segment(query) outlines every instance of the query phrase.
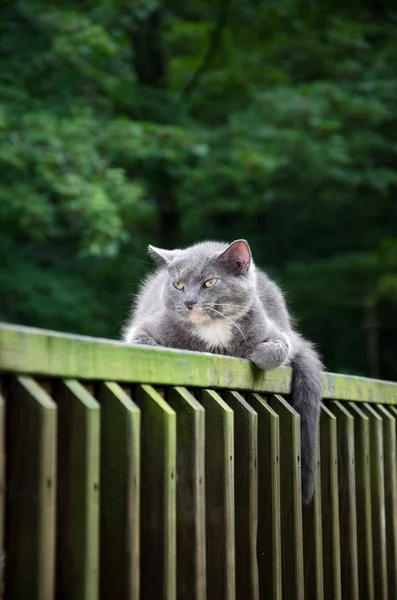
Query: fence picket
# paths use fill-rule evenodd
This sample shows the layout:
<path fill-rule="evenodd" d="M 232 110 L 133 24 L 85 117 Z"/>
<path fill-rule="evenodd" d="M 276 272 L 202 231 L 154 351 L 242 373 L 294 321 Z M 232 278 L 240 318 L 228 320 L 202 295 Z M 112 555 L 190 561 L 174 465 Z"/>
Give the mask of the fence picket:
<path fill-rule="evenodd" d="M 386 519 L 386 532 L 388 579 L 388 592 L 390 598 L 397 598 L 397 490 L 397 455 L 396 440 L 397 434 L 396 430 L 397 414 L 393 414 L 393 411 L 381 405 L 375 405 L 375 409 L 383 420 L 384 462 L 385 499 Z"/>
<path fill-rule="evenodd" d="M 260 599 L 268 598 L 274 600 L 282 600 L 282 570 L 281 537 L 280 476 L 280 449 L 279 416 L 259 394 L 251 393 L 247 395 L 247 400 L 256 412 L 258 416 L 258 516 L 257 556 L 259 576 Z"/>
<path fill-rule="evenodd" d="M 81 383 L 75 380 L 65 380 L 55 386 L 55 397 L 58 407 L 59 422 L 58 435 L 58 479 L 57 502 L 57 546 L 56 597 L 64 600 L 98 600 L 99 552 L 99 470 L 100 412 L 99 404 Z"/>
<path fill-rule="evenodd" d="M 339 518 L 338 471 L 337 438 L 337 425 L 336 418 L 325 405 L 321 405 L 320 420 L 320 452 L 321 456 L 320 469 L 322 508 L 323 559 L 324 595 L 324 600 L 341 600 L 342 596 L 341 587 L 341 564 Z"/>
<path fill-rule="evenodd" d="M 280 430 L 280 492 L 281 514 L 282 562 L 283 594 L 291 600 L 304 600 L 303 541 L 301 480 L 300 457 L 300 418 L 298 414 L 288 403 L 285 399 L 277 395 L 270 395 L 268 398 L 269 404 L 279 416 Z"/>
<path fill-rule="evenodd" d="M 139 600 L 140 547 L 139 549 L 140 501 L 140 411 L 127 394 L 116 382 L 105 382 L 99 386 L 98 393 L 101 409 L 101 455 L 100 530 L 100 600 L 108 600 L 111 596 L 125 600 Z"/>
<path fill-rule="evenodd" d="M 317 469 L 313 499 L 309 504 L 303 506 L 303 531 L 304 553 L 305 596 L 305 600 L 324 600 L 323 547 L 322 524 L 321 472 L 320 446 L 318 443 L 317 452 Z"/>
<path fill-rule="evenodd" d="M 11 381 L 7 395 L 6 415 L 7 438 L 12 442 L 7 445 L 7 476 L 6 535 L 8 541 L 5 597 L 11 600 L 50 600 L 54 599 L 56 466 L 57 408 L 51 397 L 30 377 L 19 376 Z"/>
<path fill-rule="evenodd" d="M 350 412 L 339 401 L 333 401 L 328 405 L 337 419 L 338 474 L 340 535 L 341 545 L 341 573 L 342 595 L 343 600 L 359 600 L 358 572 L 357 532 L 356 509 L 355 455 L 354 420 Z"/>
<path fill-rule="evenodd" d="M 205 506 L 205 416 L 204 409 L 186 388 L 177 387 L 165 389 L 166 401 L 176 413 L 177 435 L 177 600 L 206 600 Z"/>
<path fill-rule="evenodd" d="M 209 390 L 201 390 L 199 394 L 199 401 L 204 406 L 206 434 L 205 449 L 206 501 L 206 535 L 207 557 L 207 600 L 235 600 L 235 537 L 234 514 L 234 434 L 233 429 L 234 415 L 231 409 L 216 392 Z"/>
<path fill-rule="evenodd" d="M 2 393 L 1 382 L 0 380 L 0 585 L 0 589 L 4 589 L 4 574 L 5 552 L 6 552 L 4 531 L 5 521 L 6 486 L 5 481 L 5 454 L 6 450 L 5 429 L 5 398 Z"/>
<path fill-rule="evenodd" d="M 135 388 L 132 398 L 141 410 L 141 521 L 140 525 L 141 543 L 141 597 L 147 600 L 176 600 L 176 414 L 151 385 L 142 385 Z"/>
<path fill-rule="evenodd" d="M 371 484 L 372 528 L 373 550 L 373 556 L 377 558 L 374 562 L 374 582 L 377 600 L 388 600 L 388 594 L 386 540 L 385 489 L 383 455 L 383 424 L 382 419 L 373 408 L 369 404 L 365 403 L 361 406 L 363 411 L 369 418 L 369 428 L 371 445 L 370 456 Z"/>
<path fill-rule="evenodd" d="M 369 457 L 370 453 L 369 420 L 359 406 L 352 403 L 348 403 L 348 409 L 354 419 L 355 443 L 355 463 L 356 489 L 357 539 L 359 585 L 360 600 L 376 600 L 374 586 L 373 557 L 372 527 L 371 506 L 371 487 Z"/>
<path fill-rule="evenodd" d="M 257 556 L 258 502 L 258 473 L 257 468 L 258 446 L 258 417 L 255 411 L 238 392 L 225 392 L 222 396 L 225 401 L 232 409 L 234 413 L 234 445 L 235 467 L 234 477 L 235 497 L 235 561 L 238 566 L 236 570 L 236 598 L 243 598 L 247 600 L 259 600 L 259 586 Z"/>

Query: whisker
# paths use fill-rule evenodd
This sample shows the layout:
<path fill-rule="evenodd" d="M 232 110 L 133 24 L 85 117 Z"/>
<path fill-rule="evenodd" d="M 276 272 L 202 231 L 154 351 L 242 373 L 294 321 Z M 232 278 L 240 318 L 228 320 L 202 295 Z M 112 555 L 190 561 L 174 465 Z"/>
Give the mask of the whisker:
<path fill-rule="evenodd" d="M 246 306 L 233 304 L 229 303 L 215 303 L 219 306 L 227 306 L 246 309 Z M 248 312 L 251 310 L 259 313 L 262 312 L 258 309 L 256 309 L 251 306 L 251 307 L 247 309 L 247 313 Z"/>
<path fill-rule="evenodd" d="M 218 311 L 212 307 L 208 307 L 222 317 L 226 319 L 232 323 L 238 330 L 241 334 L 245 341 L 247 342 L 247 340 L 242 331 L 233 320 L 228 317 L 219 311 Z"/>

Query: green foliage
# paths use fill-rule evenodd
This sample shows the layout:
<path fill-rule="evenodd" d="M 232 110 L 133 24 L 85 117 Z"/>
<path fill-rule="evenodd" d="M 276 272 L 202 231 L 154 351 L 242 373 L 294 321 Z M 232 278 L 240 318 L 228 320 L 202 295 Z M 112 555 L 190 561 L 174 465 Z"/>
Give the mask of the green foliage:
<path fill-rule="evenodd" d="M 394 15 L 369 0 L 347 8 L 341 3 L 323 4 L 297 0 L 227 3 L 161 1 L 83 0 L 62 3 L 33 0 L 9 0 L 0 6 L 0 156 L 1 286 L 1 318 L 12 321 L 103 336 L 117 337 L 133 291 L 148 267 L 144 249 L 148 242 L 175 247 L 205 238 L 248 238 L 258 264 L 268 269 L 283 286 L 304 332 L 318 342 L 329 369 L 376 374 L 379 368 L 365 350 L 369 332 L 364 316 L 369 305 L 376 311 L 380 376 L 397 378 L 395 349 L 397 293 L 397 158 L 395 98 L 397 94 L 397 47 Z"/>

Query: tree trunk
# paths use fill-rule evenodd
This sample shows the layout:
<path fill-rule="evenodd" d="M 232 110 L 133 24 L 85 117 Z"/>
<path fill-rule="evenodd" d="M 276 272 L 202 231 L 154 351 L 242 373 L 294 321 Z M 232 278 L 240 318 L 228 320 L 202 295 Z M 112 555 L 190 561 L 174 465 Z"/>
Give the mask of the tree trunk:
<path fill-rule="evenodd" d="M 156 9 L 147 15 L 146 19 L 137 19 L 134 24 L 131 34 L 131 43 L 134 54 L 134 65 L 137 78 L 140 84 L 144 86 L 160 89 L 166 89 L 166 62 L 162 38 L 162 13 L 161 9 Z"/>
<path fill-rule="evenodd" d="M 167 87 L 167 67 L 165 53 L 162 38 L 162 13 L 161 8 L 153 11 L 144 19 L 135 20 L 130 36 L 135 71 L 139 84 L 148 91 L 152 90 L 154 97 L 159 91 L 164 92 Z M 157 209 L 157 238 L 154 243 L 167 248 L 177 247 L 180 243 L 181 227 L 181 218 L 177 195 L 175 180 L 164 162 L 159 164 L 158 170 L 154 167 L 149 176 L 153 180 L 149 183 Z M 164 103 L 164 93 L 158 101 Z"/>

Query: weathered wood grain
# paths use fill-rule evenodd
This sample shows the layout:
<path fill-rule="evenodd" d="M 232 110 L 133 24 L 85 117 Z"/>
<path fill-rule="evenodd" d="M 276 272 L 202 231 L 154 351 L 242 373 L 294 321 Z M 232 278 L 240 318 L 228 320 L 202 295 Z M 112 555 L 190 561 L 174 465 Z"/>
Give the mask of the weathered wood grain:
<path fill-rule="evenodd" d="M 108 600 L 112 597 L 127 600 L 139 600 L 140 552 L 140 410 L 118 384 L 113 382 L 105 382 L 99 386 L 98 394 L 101 410 L 101 445 L 100 468 L 101 488 L 100 497 L 100 600 Z"/>
<path fill-rule="evenodd" d="M 258 417 L 255 411 L 238 392 L 229 391 L 222 394 L 223 398 L 233 411 L 234 415 L 234 447 L 235 465 L 234 478 L 235 500 L 235 528 L 236 594 L 236 598 L 243 598 L 247 600 L 259 600 L 259 587 L 257 553 L 258 512 L 258 473 L 257 469 L 258 451 Z"/>
<path fill-rule="evenodd" d="M 291 369 L 278 369 L 271 371 L 261 371 L 245 360 L 202 353 L 197 353 L 161 348 L 128 345 L 120 342 L 66 334 L 0 323 L 0 371 L 7 372 L 90 380 L 103 380 L 134 383 L 216 388 L 283 394 L 290 393 Z M 397 405 L 397 383 L 327 373 L 324 378 L 324 398 L 362 402 L 377 402 L 380 397 L 383 403 Z"/>
<path fill-rule="evenodd" d="M 322 518 L 323 554 L 324 600 L 341 600 L 342 596 L 341 585 L 341 563 L 339 517 L 338 470 L 337 425 L 335 417 L 326 406 L 322 405 L 320 415 L 320 448 L 321 460 L 320 464 L 321 478 Z"/>
<path fill-rule="evenodd" d="M 361 406 L 363 411 L 369 418 L 370 448 L 371 492 L 372 520 L 372 532 L 374 564 L 374 583 L 376 595 L 376 600 L 388 600 L 388 594 L 386 542 L 385 490 L 383 452 L 383 424 L 382 419 L 372 406 L 366 403 Z"/>
<path fill-rule="evenodd" d="M 58 442 L 57 533 L 56 598 L 62 600 L 98 600 L 99 569 L 99 513 L 100 429 L 100 409 L 98 403 L 79 381 L 66 380 L 55 386 L 54 393 L 58 408 L 59 423 Z"/>
<path fill-rule="evenodd" d="M 269 600 L 282 600 L 282 566 L 281 543 L 281 517 L 280 494 L 280 443 L 279 416 L 259 394 L 251 393 L 245 397 L 258 415 L 258 523 L 257 550 L 257 559 L 258 565 L 260 598 L 269 598 Z"/>
<path fill-rule="evenodd" d="M 375 409 L 383 421 L 384 463 L 385 499 L 386 521 L 386 543 L 388 582 L 388 590 L 389 598 L 397 598 L 397 449 L 396 445 L 397 431 L 396 427 L 397 421 L 397 415 L 382 405 L 375 405 Z"/>
<path fill-rule="evenodd" d="M 56 469 L 57 411 L 55 404 L 48 394 L 30 377 L 20 376 L 11 381 L 8 389 L 6 413 L 7 417 L 7 503 L 6 507 L 7 557 L 5 597 L 11 600 L 54 600 L 55 548 L 55 509 Z"/>
<path fill-rule="evenodd" d="M 280 432 L 280 494 L 281 516 L 282 560 L 283 596 L 292 600 L 303 600 L 304 596 L 303 540 L 302 521 L 302 503 L 300 457 L 300 417 L 283 397 L 271 394 L 268 398 L 269 404 L 279 416 Z"/>
<path fill-rule="evenodd" d="M 141 598 L 148 600 L 176 600 L 176 430 L 176 416 L 174 411 L 150 385 L 137 386 L 133 392 L 132 399 L 141 408 L 141 588 Z"/>
<path fill-rule="evenodd" d="M 234 418 L 233 411 L 216 392 L 209 390 L 201 390 L 199 394 L 199 400 L 205 410 L 205 422 L 206 432 L 205 455 L 206 493 L 206 533 L 207 555 L 207 600 L 235 600 L 235 565 L 234 480 Z"/>
<path fill-rule="evenodd" d="M 355 453 L 354 419 L 350 412 L 340 402 L 330 402 L 329 407 L 337 419 L 338 470 L 339 504 L 340 537 L 341 543 L 341 570 L 342 596 L 343 600 L 359 600 L 358 572 L 357 532 L 356 509 Z"/>
<path fill-rule="evenodd" d="M 177 434 L 177 600 L 206 600 L 206 542 L 205 523 L 205 416 L 203 408 L 189 391 L 184 388 L 178 387 L 165 389 L 166 401 L 176 413 Z"/>
<path fill-rule="evenodd" d="M 373 560 L 374 562 L 372 535 L 371 498 L 370 454 L 369 419 L 357 404 L 352 403 L 348 403 L 347 408 L 354 419 L 355 443 L 355 461 L 356 489 L 357 535 L 358 561 L 359 587 L 360 600 L 376 600 L 375 594 L 374 583 Z"/>

